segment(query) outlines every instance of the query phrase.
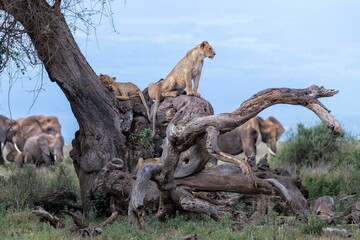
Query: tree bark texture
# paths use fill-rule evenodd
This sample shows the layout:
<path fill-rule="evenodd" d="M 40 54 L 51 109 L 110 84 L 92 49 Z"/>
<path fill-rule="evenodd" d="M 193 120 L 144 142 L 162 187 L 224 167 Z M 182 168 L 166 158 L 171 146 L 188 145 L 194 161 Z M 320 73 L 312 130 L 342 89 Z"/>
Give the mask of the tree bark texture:
<path fill-rule="evenodd" d="M 136 157 L 126 139 L 134 122 L 142 122 L 141 117 L 136 117 L 136 101 L 117 101 L 113 94 L 108 91 L 100 82 L 97 75 L 85 59 L 74 39 L 62 13 L 58 7 L 49 5 L 46 0 L 22 0 L 16 1 L 0 0 L 0 8 L 13 16 L 15 20 L 21 23 L 28 34 L 40 59 L 49 75 L 50 79 L 58 85 L 64 93 L 68 100 L 79 125 L 79 131 L 76 133 L 71 154 L 77 174 L 79 178 L 83 205 L 85 211 L 89 210 L 89 202 L 87 196 L 92 188 L 93 182 L 99 172 L 106 163 L 114 158 L 120 158 L 130 165 L 137 165 L 132 162 L 132 157 Z M 142 153 L 144 158 L 152 157 L 151 150 Z"/>
<path fill-rule="evenodd" d="M 227 132 L 241 125 L 264 109 L 275 104 L 285 104 L 301 105 L 315 112 L 324 123 L 336 134 L 342 135 L 343 131 L 340 126 L 323 104 L 317 99 L 323 97 L 329 97 L 334 95 L 339 91 L 329 90 L 314 85 L 304 89 L 291 89 L 285 88 L 269 89 L 259 92 L 246 101 L 237 109 L 231 113 L 212 115 L 212 109 L 210 104 L 201 98 L 185 96 L 180 96 L 176 98 L 166 98 L 159 107 L 158 113 L 159 125 L 163 124 L 166 128 L 162 128 L 164 138 L 163 152 L 158 165 L 151 167 L 147 164 L 146 179 L 135 181 L 129 207 L 134 215 L 133 219 L 140 219 L 143 214 L 143 199 L 145 195 L 141 190 L 150 180 L 154 180 L 162 193 L 161 198 L 171 199 L 177 205 L 186 210 L 205 213 L 215 218 L 219 217 L 219 212 L 214 208 L 198 201 L 188 189 L 195 191 L 225 191 L 232 192 L 270 195 L 274 193 L 286 203 L 294 214 L 306 218 L 308 213 L 306 200 L 300 189 L 293 180 L 269 173 L 256 173 L 248 162 L 236 158 L 228 154 L 221 152 L 217 145 L 217 136 L 221 133 Z M 233 164 L 239 167 L 238 173 L 232 174 L 227 169 L 225 173 L 219 171 L 212 171 L 206 170 L 202 171 L 211 156 Z M 181 156 L 185 151 L 192 151 L 188 158 L 184 158 L 183 163 Z M 144 170 L 140 167 L 136 177 L 141 178 Z"/>

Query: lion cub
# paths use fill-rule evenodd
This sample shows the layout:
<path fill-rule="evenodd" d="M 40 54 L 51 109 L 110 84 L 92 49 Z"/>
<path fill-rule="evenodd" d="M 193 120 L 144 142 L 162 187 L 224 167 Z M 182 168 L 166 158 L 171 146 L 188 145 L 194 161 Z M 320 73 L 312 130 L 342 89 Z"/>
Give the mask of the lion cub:
<path fill-rule="evenodd" d="M 203 41 L 203 42 L 196 46 L 188 52 L 172 70 L 165 79 L 161 80 L 157 83 L 149 83 L 148 89 L 149 97 L 153 100 L 155 100 L 155 104 L 154 108 L 152 112 L 153 124 L 153 132 L 152 136 L 155 137 L 155 126 L 156 116 L 158 108 L 161 98 L 170 96 L 174 97 L 186 90 L 186 94 L 190 96 L 196 96 L 200 97 L 200 95 L 197 91 L 204 61 L 204 58 L 208 57 L 212 59 L 216 54 L 213 48 L 207 41 Z M 194 86 L 192 86 L 192 81 L 194 82 Z"/>
<path fill-rule="evenodd" d="M 111 77 L 105 74 L 101 74 L 100 73 L 99 78 L 103 84 L 104 85 L 111 91 L 113 91 L 115 95 L 118 100 L 128 100 L 132 97 L 135 96 L 139 96 L 146 110 L 148 119 L 150 120 L 150 116 L 149 109 L 146 102 L 145 98 L 141 90 L 134 84 L 130 82 L 114 82 L 116 81 L 116 77 Z"/>

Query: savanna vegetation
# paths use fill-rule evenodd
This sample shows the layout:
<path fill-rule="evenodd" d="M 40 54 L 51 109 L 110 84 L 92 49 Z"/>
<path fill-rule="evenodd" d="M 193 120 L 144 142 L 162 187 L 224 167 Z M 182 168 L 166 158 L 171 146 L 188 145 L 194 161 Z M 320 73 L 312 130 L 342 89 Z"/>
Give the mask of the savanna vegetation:
<path fill-rule="evenodd" d="M 352 156 L 358 156 L 351 147 L 340 155 L 343 160 L 331 161 L 328 152 L 346 148 L 349 141 L 343 142 L 333 139 L 325 145 L 318 146 L 324 139 L 316 134 L 311 144 L 304 142 L 304 150 L 311 153 L 301 153 L 304 163 L 292 158 L 296 165 L 295 175 L 273 169 L 264 158 L 258 168 L 253 159 L 242 160 L 219 150 L 216 139 L 219 135 L 242 125 L 263 110 L 275 104 L 301 105 L 313 111 L 333 134 L 342 135 L 343 131 L 328 109 L 318 99 L 335 96 L 339 91 L 314 85 L 304 89 L 275 88 L 259 91 L 232 112 L 214 115 L 211 103 L 198 96 L 183 95 L 165 98 L 155 112 L 157 128 L 150 139 L 151 122 L 139 97 L 119 101 L 111 90 L 105 87 L 80 50 L 72 34 L 78 19 L 92 27 L 88 20 L 92 14 L 103 14 L 112 1 L 95 1 L 100 10 L 88 9 L 78 1 L 44 0 L 0 0 L 0 51 L 0 69 L 13 67 L 22 74 L 26 74 L 26 66 L 40 63 L 52 82 L 58 86 L 67 98 L 79 126 L 72 142 L 71 159 L 49 169 L 39 169 L 29 166 L 19 169 L 6 165 L 2 167 L 0 196 L 1 208 L 1 237 L 25 239 L 69 239 L 87 235 L 101 239 L 172 239 L 176 238 L 233 239 L 245 238 L 254 239 L 296 239 L 301 235 L 304 239 L 322 236 L 324 223 L 310 214 L 310 210 L 307 205 L 305 183 L 310 190 L 311 197 L 320 196 L 325 189 L 330 189 L 334 193 L 344 193 L 348 195 L 341 203 L 356 198 L 344 189 L 334 190 L 336 184 L 328 186 L 336 177 L 315 184 L 306 173 L 316 166 L 315 161 L 324 162 L 335 174 L 337 169 L 356 162 Z M 51 194 L 69 192 L 73 192 L 66 203 L 53 208 L 54 202 Z M 204 167 L 212 157 L 230 163 L 209 169 Z M 349 213 L 338 221 L 356 222 L 356 216 Z M 149 107 L 153 103 L 149 97 L 148 88 L 144 92 Z M 49 212 L 33 208 L 42 204 Z M 157 214 L 152 213 L 152 204 L 156 205 Z M 146 162 L 138 167 L 138 159 L 142 159 Z M 285 160 L 277 160 L 286 166 L 290 164 Z M 298 173 L 304 178 L 302 186 Z M 359 236 L 355 229 L 351 234 Z M 279 217 L 280 212 L 288 217 Z M 75 234 L 65 230 L 76 230 Z M 309 141 L 310 136 L 301 141 Z"/>
<path fill-rule="evenodd" d="M 267 214 L 248 219 L 245 223 L 241 221 L 236 222 L 228 216 L 222 217 L 219 221 L 215 221 L 205 214 L 177 214 L 163 222 L 155 219 L 150 215 L 146 217 L 147 223 L 143 229 L 139 229 L 130 224 L 126 216 L 121 216 L 112 225 L 108 225 L 96 239 L 243 239 L 340 239 L 346 236 L 351 236 L 356 239 L 360 237 L 360 232 L 357 225 L 352 225 L 345 222 L 329 223 L 314 215 L 310 215 L 308 221 L 301 221 L 293 217 L 282 216 L 269 205 Z M 294 174 L 299 169 L 301 179 L 304 185 L 309 191 L 309 200 L 314 199 L 320 196 L 329 195 L 336 199 L 335 211 L 342 211 L 352 204 L 359 201 L 360 197 L 356 187 L 360 185 L 360 152 L 358 141 L 355 137 L 348 134 L 344 137 L 334 137 L 329 129 L 320 124 L 310 127 L 299 124 L 297 128 L 289 131 L 285 141 L 281 143 L 281 147 L 278 156 L 270 158 L 270 164 L 286 169 Z M 26 165 L 20 169 L 9 163 L 0 168 L 1 173 L 0 198 L 0 234 L 3 239 L 41 239 L 77 239 L 82 238 L 68 230 L 74 224 L 70 216 L 61 216 L 66 226 L 63 230 L 56 229 L 47 222 L 41 222 L 37 216 L 32 212 L 35 208 L 35 202 L 43 196 L 56 192 L 70 191 L 76 194 L 77 199 L 80 200 L 77 177 L 72 166 L 71 160 L 67 158 L 63 163 L 47 168 L 39 169 L 31 165 Z M 81 218 L 94 226 L 102 221 L 101 199 L 92 202 L 89 214 L 78 213 Z M 232 208 L 237 211 L 249 211 L 244 203 L 239 201 Z M 306 146 L 298 153 L 299 146 Z M 322 139 L 315 143 L 314 138 Z M 328 229 L 337 229 L 333 233 Z M 330 150 L 327 146 L 331 146 L 331 153 L 328 154 Z"/>

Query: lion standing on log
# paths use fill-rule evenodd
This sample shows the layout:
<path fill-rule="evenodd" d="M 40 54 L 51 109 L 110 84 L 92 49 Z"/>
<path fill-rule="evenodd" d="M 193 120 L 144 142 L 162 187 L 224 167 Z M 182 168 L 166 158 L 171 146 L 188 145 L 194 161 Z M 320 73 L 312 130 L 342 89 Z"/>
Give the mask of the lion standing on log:
<path fill-rule="evenodd" d="M 157 83 L 150 83 L 148 87 L 148 93 L 150 98 L 156 101 L 152 112 L 153 126 L 153 130 L 152 136 L 153 138 L 155 135 L 156 115 L 161 98 L 166 97 L 175 97 L 181 93 L 185 90 L 187 95 L 200 97 L 200 95 L 197 91 L 201 74 L 202 69 L 204 62 L 204 58 L 208 57 L 212 59 L 216 54 L 213 48 L 207 41 L 203 41 L 203 42 L 196 46 L 188 52 L 172 70 L 164 80 L 161 80 Z M 194 86 L 192 86 L 192 79 L 194 82 Z"/>

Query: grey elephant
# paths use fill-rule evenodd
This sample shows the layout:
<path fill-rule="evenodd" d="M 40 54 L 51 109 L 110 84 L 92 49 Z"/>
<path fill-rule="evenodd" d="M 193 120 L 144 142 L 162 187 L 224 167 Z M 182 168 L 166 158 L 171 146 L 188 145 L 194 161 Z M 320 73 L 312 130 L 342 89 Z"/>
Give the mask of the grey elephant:
<path fill-rule="evenodd" d="M 256 147 L 261 142 L 265 142 L 271 154 L 275 155 L 277 151 L 277 142 L 285 130 L 281 123 L 274 117 L 271 116 L 264 120 L 261 117 L 257 116 L 248 121 L 244 124 L 236 128 L 229 132 L 223 134 L 218 137 L 218 145 L 221 151 L 229 154 L 236 155 L 244 152 L 247 157 L 251 156 L 252 152 L 256 155 L 257 152 Z M 214 163 L 217 161 L 211 161 Z"/>
<path fill-rule="evenodd" d="M 46 133 L 54 136 L 58 133 L 62 134 L 61 133 L 61 126 L 59 122 L 57 117 L 53 116 L 32 116 L 24 118 L 20 118 L 16 120 L 10 119 L 0 114 L 0 164 L 4 164 L 3 153 L 2 155 L 3 146 L 6 145 L 7 152 L 6 160 L 14 162 L 16 157 L 17 153 L 22 152 L 26 141 L 30 137 L 38 135 L 42 133 Z"/>
<path fill-rule="evenodd" d="M 38 135 L 28 138 L 24 146 L 22 154 L 23 159 L 19 160 L 19 154 L 16 158 L 16 162 L 18 165 L 22 165 L 22 163 L 32 163 L 38 166 L 44 165 L 49 166 L 55 163 L 63 161 L 63 154 L 64 140 L 62 136 L 58 133 L 54 136 L 46 133 L 42 133 Z"/>

